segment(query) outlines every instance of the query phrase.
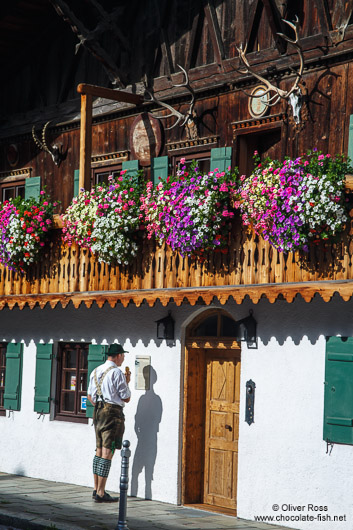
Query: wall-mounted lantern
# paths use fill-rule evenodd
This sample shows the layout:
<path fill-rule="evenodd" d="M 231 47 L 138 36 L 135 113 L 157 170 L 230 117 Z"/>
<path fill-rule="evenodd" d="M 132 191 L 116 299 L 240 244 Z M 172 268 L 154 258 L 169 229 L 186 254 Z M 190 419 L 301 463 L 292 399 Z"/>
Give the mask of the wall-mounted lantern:
<path fill-rule="evenodd" d="M 249 348 L 257 348 L 257 335 L 256 331 L 257 323 L 253 316 L 253 312 L 251 309 L 249 312 L 249 316 L 242 319 L 236 322 L 238 329 L 238 340 L 242 341 L 246 341 Z"/>
<path fill-rule="evenodd" d="M 174 340 L 174 320 L 171 315 L 171 312 L 168 312 L 168 315 L 165 317 L 156 321 L 157 325 L 157 339 Z"/>

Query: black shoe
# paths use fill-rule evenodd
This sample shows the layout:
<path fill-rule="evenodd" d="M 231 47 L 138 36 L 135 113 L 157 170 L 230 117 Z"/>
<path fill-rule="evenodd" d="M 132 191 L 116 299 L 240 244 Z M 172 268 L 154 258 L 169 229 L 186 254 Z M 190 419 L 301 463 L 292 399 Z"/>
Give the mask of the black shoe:
<path fill-rule="evenodd" d="M 94 500 L 96 497 L 96 490 L 93 490 L 92 497 Z"/>
<path fill-rule="evenodd" d="M 96 492 L 95 501 L 95 502 L 100 503 L 102 503 L 107 502 L 105 503 L 117 502 L 119 501 L 119 497 L 114 497 L 110 496 L 106 491 L 103 496 L 99 496 Z"/>

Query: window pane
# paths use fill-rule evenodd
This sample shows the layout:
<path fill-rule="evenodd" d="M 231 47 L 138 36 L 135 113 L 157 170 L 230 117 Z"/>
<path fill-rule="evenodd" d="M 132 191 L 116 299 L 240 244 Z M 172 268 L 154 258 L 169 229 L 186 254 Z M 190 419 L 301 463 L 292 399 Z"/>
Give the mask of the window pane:
<path fill-rule="evenodd" d="M 19 186 L 15 189 L 17 189 L 17 196 L 23 198 L 25 198 L 25 186 L 23 185 L 24 186 Z"/>
<path fill-rule="evenodd" d="M 16 188 L 14 187 L 6 187 L 8 188 L 3 188 L 3 196 L 2 198 L 3 202 L 7 200 L 9 200 L 15 198 L 16 194 Z"/>
<path fill-rule="evenodd" d="M 62 397 L 62 412 L 74 412 L 75 410 L 75 392 L 71 392 L 73 393 L 64 393 Z"/>
<path fill-rule="evenodd" d="M 202 322 L 194 331 L 193 335 L 196 336 L 217 336 L 217 329 L 218 315 L 213 315 Z"/>
<path fill-rule="evenodd" d="M 80 353 L 80 369 L 83 370 L 87 370 L 88 368 L 88 350 L 86 349 L 82 349 Z"/>
<path fill-rule="evenodd" d="M 221 325 L 221 336 L 228 337 L 237 337 L 238 330 L 238 326 L 234 320 L 226 316 L 222 316 Z"/>
<path fill-rule="evenodd" d="M 72 349 L 73 350 L 66 350 L 64 353 L 64 360 L 63 367 L 66 368 L 76 368 L 77 360 L 77 354 L 76 350 Z"/>
<path fill-rule="evenodd" d="M 96 174 L 96 184 L 107 184 L 108 182 L 108 176 L 111 174 L 108 172 L 103 172 L 105 173 L 100 173 Z"/>
<path fill-rule="evenodd" d="M 71 372 L 65 372 L 63 375 L 64 384 L 63 388 L 67 390 L 76 390 L 77 383 L 77 379 L 76 372 L 69 371 Z"/>
<path fill-rule="evenodd" d="M 210 158 L 204 158 L 206 159 L 201 159 L 197 161 L 198 163 L 199 171 L 202 173 L 208 173 L 210 170 Z"/>
<path fill-rule="evenodd" d="M 80 376 L 80 389 L 79 387 L 80 392 L 86 392 L 87 390 L 87 373 L 81 373 Z"/>

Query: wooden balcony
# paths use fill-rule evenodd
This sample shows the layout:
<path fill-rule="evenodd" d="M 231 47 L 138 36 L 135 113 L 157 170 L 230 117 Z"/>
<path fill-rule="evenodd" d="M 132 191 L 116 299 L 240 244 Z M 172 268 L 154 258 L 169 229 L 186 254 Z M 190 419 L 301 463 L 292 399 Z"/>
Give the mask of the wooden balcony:
<path fill-rule="evenodd" d="M 263 296 L 274 302 L 279 296 L 291 302 L 298 293 L 308 302 L 318 292 L 326 302 L 337 292 L 347 301 L 353 293 L 353 236 L 346 231 L 337 244 L 312 244 L 308 253 L 297 252 L 288 254 L 279 253 L 261 238 L 255 237 L 245 232 L 239 223 L 234 223 L 227 253 L 210 252 L 202 263 L 199 259 L 183 258 L 168 247 L 159 248 L 151 241 L 145 240 L 138 257 L 128 266 L 108 265 L 101 262 L 87 250 L 75 246 L 69 247 L 61 243 L 61 230 L 54 230 L 51 244 L 46 247 L 41 261 L 24 274 L 10 271 L 4 267 L 0 267 L 0 309 L 6 306 L 12 308 L 17 305 L 21 309 L 27 305 L 31 308 L 38 304 L 42 307 L 49 303 L 54 308 L 59 302 L 64 308 L 71 300 L 76 308 L 83 302 L 89 307 L 95 302 L 101 307 L 107 301 L 113 308 L 119 301 L 125 306 L 132 302 L 138 306 L 145 302 L 152 306 L 159 299 L 164 306 L 172 299 L 178 306 L 184 301 L 210 304 L 215 296 L 224 304 L 231 296 L 239 304 L 248 296 L 256 303 Z"/>

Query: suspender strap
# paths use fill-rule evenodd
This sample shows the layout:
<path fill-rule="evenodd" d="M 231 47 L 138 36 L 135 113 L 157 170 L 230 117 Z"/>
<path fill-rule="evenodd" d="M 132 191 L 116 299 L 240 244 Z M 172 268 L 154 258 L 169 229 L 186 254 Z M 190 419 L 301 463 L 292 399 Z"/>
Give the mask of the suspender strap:
<path fill-rule="evenodd" d="M 105 377 L 109 371 L 113 369 L 114 367 L 115 366 L 111 366 L 106 369 L 106 370 L 102 375 L 100 378 L 99 382 L 98 383 L 97 374 L 97 368 L 95 369 L 94 374 L 94 379 L 97 390 L 97 398 L 100 398 L 104 403 L 104 399 L 102 393 L 101 386 Z M 98 399 L 96 399 L 96 404 L 98 401 Z"/>

